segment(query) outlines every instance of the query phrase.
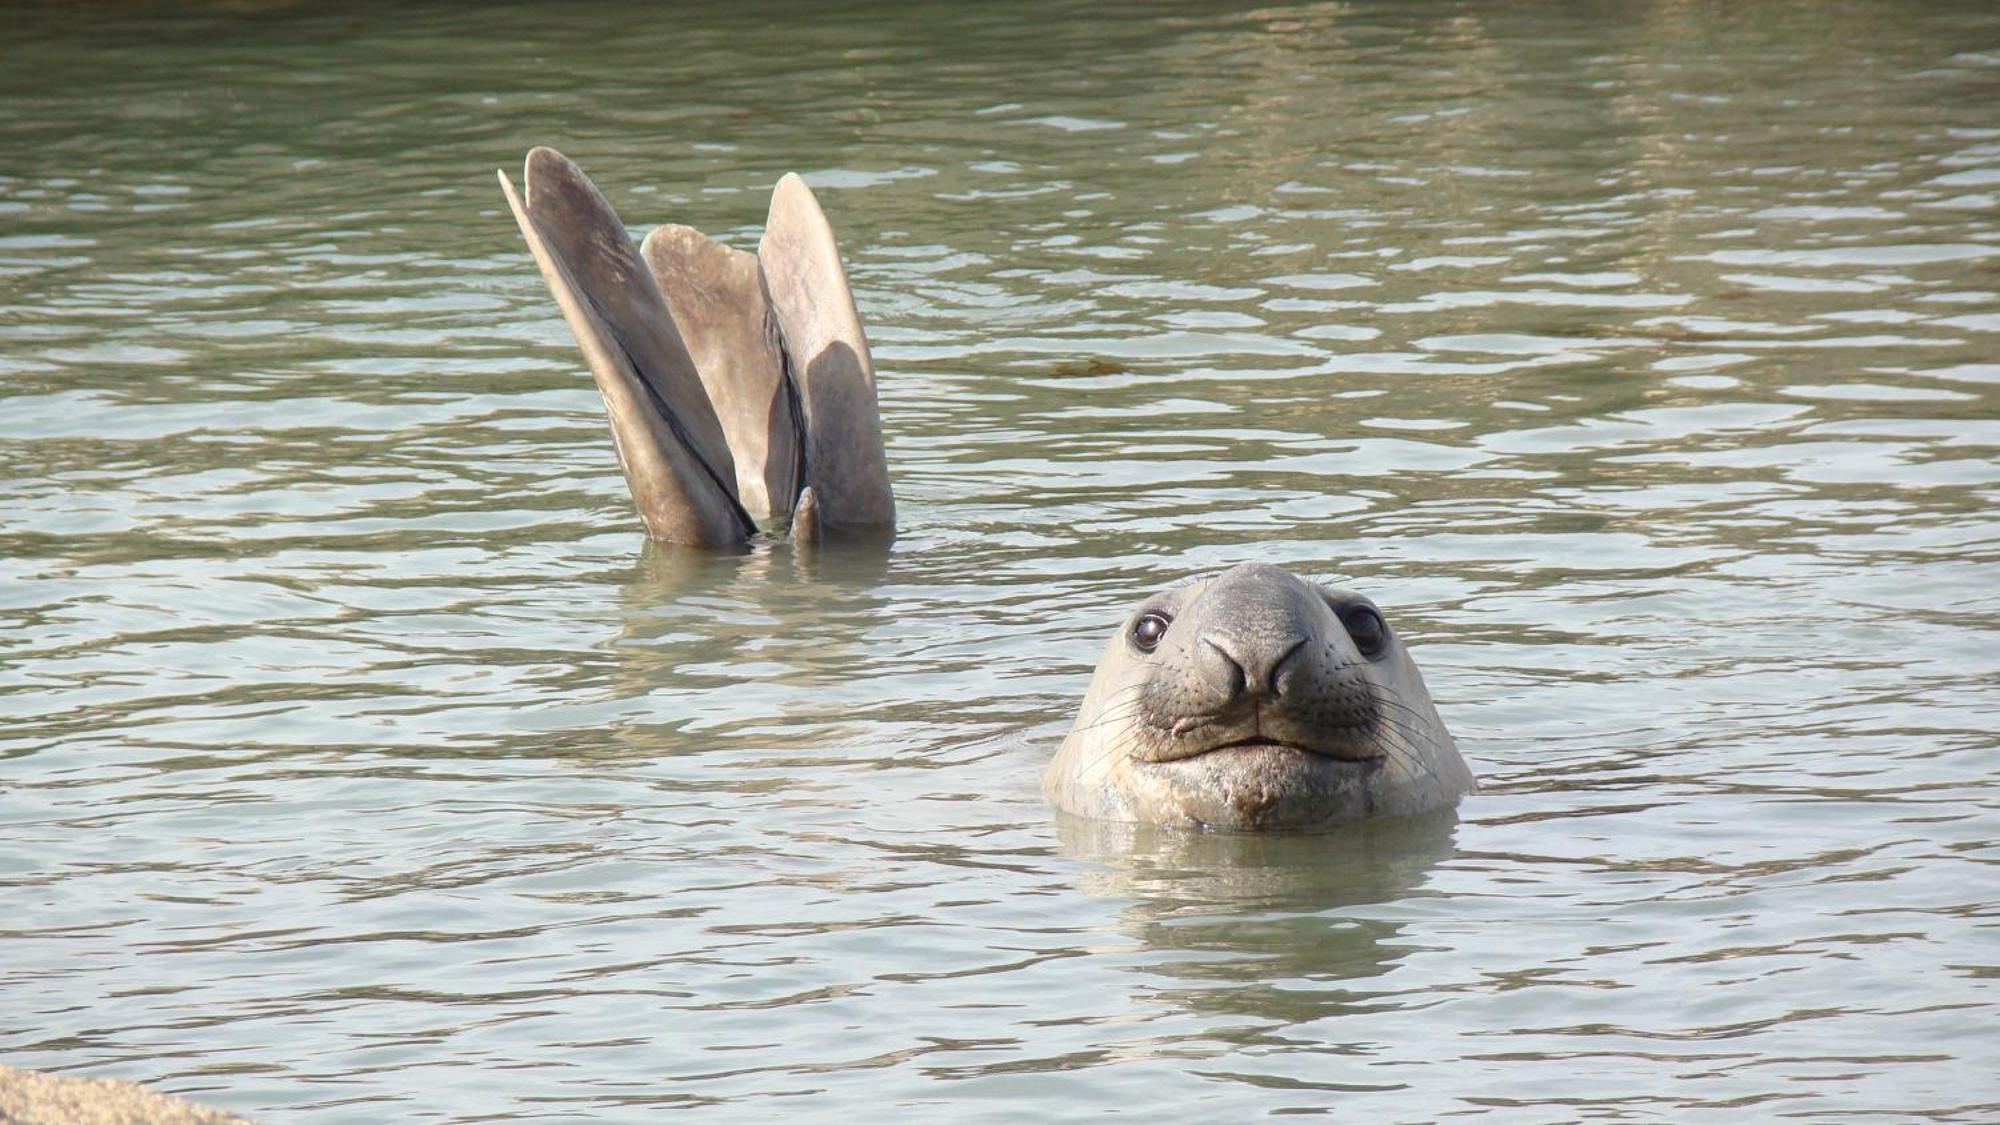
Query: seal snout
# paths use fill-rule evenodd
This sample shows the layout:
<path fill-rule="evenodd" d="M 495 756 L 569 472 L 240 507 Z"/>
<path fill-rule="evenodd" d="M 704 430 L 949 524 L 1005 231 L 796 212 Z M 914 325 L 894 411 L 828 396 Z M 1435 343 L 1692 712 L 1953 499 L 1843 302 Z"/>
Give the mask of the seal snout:
<path fill-rule="evenodd" d="M 1180 659 L 1159 662 L 1145 696 L 1150 725 L 1161 733 L 1141 746 L 1141 757 L 1157 762 L 1189 758 L 1232 747 L 1277 746 L 1329 757 L 1358 758 L 1356 734 L 1375 724 L 1377 707 L 1362 660 L 1321 590 L 1275 567 L 1245 565 L 1217 577 L 1186 604 L 1172 624 Z"/>
<path fill-rule="evenodd" d="M 1305 647 L 1307 638 L 1297 634 L 1274 638 L 1219 631 L 1200 636 L 1198 660 L 1208 665 L 1204 678 L 1215 685 L 1223 698 L 1223 707 L 1232 706 L 1242 701 L 1275 698 L 1284 694 L 1294 685 L 1295 677 L 1289 674 L 1295 659 Z"/>

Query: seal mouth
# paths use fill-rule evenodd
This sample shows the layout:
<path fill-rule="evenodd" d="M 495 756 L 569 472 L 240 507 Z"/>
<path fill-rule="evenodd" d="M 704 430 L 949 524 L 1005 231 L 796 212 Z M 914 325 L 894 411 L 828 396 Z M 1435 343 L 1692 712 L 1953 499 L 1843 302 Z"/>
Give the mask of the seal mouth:
<path fill-rule="evenodd" d="M 1183 761 L 1233 751 L 1267 751 L 1288 752 L 1314 758 L 1336 761 L 1367 761 L 1386 756 L 1380 748 L 1367 745 L 1361 736 L 1367 734 L 1363 728 L 1345 732 L 1354 736 L 1336 743 L 1315 744 L 1272 737 L 1261 733 L 1235 739 L 1214 741 L 1190 746 L 1163 747 L 1147 759 L 1155 762 Z"/>

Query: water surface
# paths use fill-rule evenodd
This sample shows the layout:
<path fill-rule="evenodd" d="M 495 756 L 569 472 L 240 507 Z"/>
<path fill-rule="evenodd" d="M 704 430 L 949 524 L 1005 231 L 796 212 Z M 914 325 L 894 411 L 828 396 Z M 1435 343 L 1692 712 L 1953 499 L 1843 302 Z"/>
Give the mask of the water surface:
<path fill-rule="evenodd" d="M 785 6 L 646 12 L 617 5 L 8 7 L 0 68 L 0 1060 L 133 1079 L 282 1121 L 644 1119 L 669 1106 L 774 1116 L 1023 1121 L 1101 1113 L 1233 1120 L 1299 1110 L 1402 1119 L 1991 1118 L 2000 1114 L 1993 867 L 2000 690 L 2000 15 L 1984 4 L 1723 5 Z M 577 158 L 635 227 L 680 220 L 751 247 L 776 176 L 804 172 L 833 217 L 874 343 L 903 533 L 888 552 L 689 554 L 643 543 L 592 388 L 492 181 L 538 142 Z M 1451 818 L 1301 839 L 1182 838 L 1056 822 L 1035 787 L 1106 634 L 1151 589 L 1252 559 L 1365 589 L 1406 633 L 1484 789 Z"/>

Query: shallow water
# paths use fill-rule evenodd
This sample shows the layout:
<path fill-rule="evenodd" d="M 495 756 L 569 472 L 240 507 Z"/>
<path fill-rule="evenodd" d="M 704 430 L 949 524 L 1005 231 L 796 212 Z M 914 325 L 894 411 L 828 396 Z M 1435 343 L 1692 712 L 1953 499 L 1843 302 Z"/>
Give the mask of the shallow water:
<path fill-rule="evenodd" d="M 1309 1109 L 1399 1119 L 1989 1118 L 2000 1114 L 1993 780 L 2000 723 L 2000 12 L 1981 4 L 1352 5 L 1246 9 L 1003 5 L 922 14 L 860 5 L 647 14 L 612 5 L 6 9 L 0 61 L 0 1056 L 0 1062 L 137 1080 L 283 1121 L 647 1118 L 656 1107 L 719 1106 L 739 1114 L 1017 1120 L 1105 1112 L 1227 1120 Z M 891 551 L 698 556 L 643 544 L 591 386 L 492 182 L 538 142 L 577 158 L 635 227 L 684 220 L 748 247 L 777 174 L 804 171 L 834 219 L 874 342 L 903 531 Z M 1250 559 L 1276 562 L 1370 592 L 1405 632 L 1484 789 L 1451 819 L 1291 840 L 1131 835 L 1052 819 L 1036 787 L 1107 632 L 1150 589 Z"/>

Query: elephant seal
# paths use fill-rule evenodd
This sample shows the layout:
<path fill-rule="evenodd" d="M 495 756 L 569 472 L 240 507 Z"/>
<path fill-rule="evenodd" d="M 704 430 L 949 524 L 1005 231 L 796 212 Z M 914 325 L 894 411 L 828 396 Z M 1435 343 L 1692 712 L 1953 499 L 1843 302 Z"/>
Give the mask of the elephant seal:
<path fill-rule="evenodd" d="M 1451 806 L 1476 786 L 1407 651 L 1378 608 L 1360 594 L 1311 584 L 1275 566 L 1252 564 L 1154 595 L 1141 603 L 1106 646 L 1076 721 L 1045 774 L 1044 791 L 1057 809 L 1095 819 L 1236 831 L 1317 830 L 1374 816 L 1410 815 Z"/>

